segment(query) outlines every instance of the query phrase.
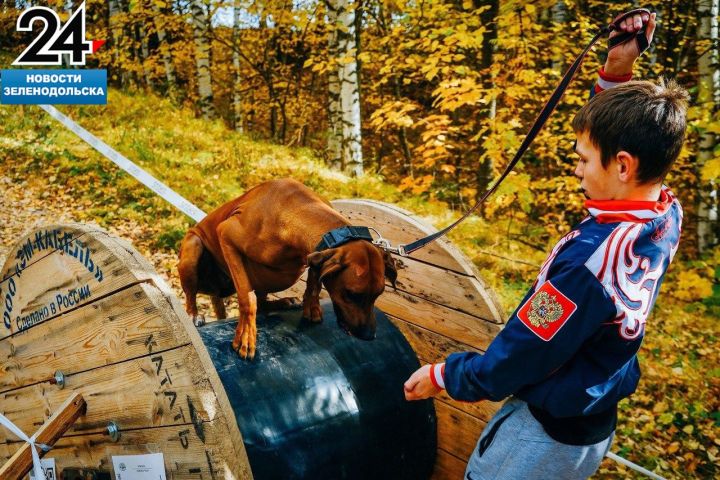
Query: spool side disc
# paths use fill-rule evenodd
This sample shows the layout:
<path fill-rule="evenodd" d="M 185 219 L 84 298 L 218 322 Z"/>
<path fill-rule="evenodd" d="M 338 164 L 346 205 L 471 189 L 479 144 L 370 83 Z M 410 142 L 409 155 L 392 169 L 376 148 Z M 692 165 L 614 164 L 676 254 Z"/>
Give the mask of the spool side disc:
<path fill-rule="evenodd" d="M 112 455 L 163 452 L 168 478 L 252 479 L 242 440 L 225 392 L 196 330 L 170 290 L 148 262 L 129 244 L 94 226 L 73 224 L 42 227 L 21 237 L 0 272 L 0 357 L 0 409 L 19 428 L 31 435 L 74 390 L 83 393 L 88 409 L 46 457 L 55 458 L 58 472 L 86 469 L 112 474 Z M 0 463 L 4 462 L 22 445 L 9 432 L 0 428 Z M 114 443 L 105 431 L 110 420 L 120 427 L 120 440 Z M 64 373 L 64 388 L 51 382 L 57 369 Z"/>

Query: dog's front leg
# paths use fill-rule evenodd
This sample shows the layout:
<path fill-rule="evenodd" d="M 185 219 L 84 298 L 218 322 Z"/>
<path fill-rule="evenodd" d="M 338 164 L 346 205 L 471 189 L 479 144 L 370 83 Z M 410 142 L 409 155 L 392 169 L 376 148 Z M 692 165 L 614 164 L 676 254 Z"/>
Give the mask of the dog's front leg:
<path fill-rule="evenodd" d="M 223 255 L 231 275 L 238 297 L 239 316 L 238 323 L 232 345 L 233 349 L 238 352 L 239 356 L 244 359 L 253 359 L 255 354 L 257 330 L 256 322 L 257 306 L 257 299 L 249 280 L 244 265 L 244 256 L 237 246 L 243 233 L 242 225 L 232 217 L 218 225 L 218 233 L 219 241 Z"/>
<path fill-rule="evenodd" d="M 319 270 L 314 268 L 309 268 L 308 272 L 306 289 L 303 296 L 303 318 L 317 324 L 322 321 L 322 311 L 319 302 L 319 297 L 322 286 L 319 278 L 320 274 Z"/>

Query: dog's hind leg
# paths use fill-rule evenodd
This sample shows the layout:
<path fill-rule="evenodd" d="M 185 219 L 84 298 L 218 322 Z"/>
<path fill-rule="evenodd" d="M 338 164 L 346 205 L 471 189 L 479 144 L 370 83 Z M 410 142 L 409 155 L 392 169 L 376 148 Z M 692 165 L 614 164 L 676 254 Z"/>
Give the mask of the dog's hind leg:
<path fill-rule="evenodd" d="M 238 323 L 232 345 L 233 349 L 237 351 L 240 357 L 244 359 L 252 359 L 255 354 L 257 330 L 256 322 L 257 306 L 257 298 L 251 285 L 244 266 L 244 255 L 238 246 L 244 234 L 243 226 L 236 218 L 230 217 L 219 225 L 217 230 L 220 246 L 238 296 L 239 316 Z"/>
<path fill-rule="evenodd" d="M 228 317 L 226 312 L 224 300 L 220 296 L 212 295 L 211 300 L 217 319 L 224 319 Z"/>
<path fill-rule="evenodd" d="M 198 291 L 198 272 L 199 262 L 204 249 L 201 239 L 191 232 L 188 232 L 182 242 L 180 249 L 178 270 L 182 288 L 185 296 L 185 305 L 186 311 L 193 321 L 194 325 L 200 325 L 204 323 L 204 318 L 198 314 L 196 298 Z"/>
<path fill-rule="evenodd" d="M 291 310 L 300 308 L 302 305 L 298 298 L 291 297 L 279 298 L 271 300 L 267 300 L 267 295 L 258 296 L 258 308 L 262 311 L 274 311 Z"/>

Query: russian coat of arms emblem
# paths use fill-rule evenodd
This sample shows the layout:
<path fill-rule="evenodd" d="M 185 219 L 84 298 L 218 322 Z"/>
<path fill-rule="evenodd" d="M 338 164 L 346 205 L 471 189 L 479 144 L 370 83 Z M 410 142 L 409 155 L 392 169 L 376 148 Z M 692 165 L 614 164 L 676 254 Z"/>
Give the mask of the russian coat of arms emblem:
<path fill-rule="evenodd" d="M 554 296 L 545 291 L 541 291 L 534 296 L 531 302 L 531 307 L 527 315 L 529 321 L 536 327 L 548 328 L 549 324 L 555 322 L 560 319 L 564 311 L 562 306 Z"/>

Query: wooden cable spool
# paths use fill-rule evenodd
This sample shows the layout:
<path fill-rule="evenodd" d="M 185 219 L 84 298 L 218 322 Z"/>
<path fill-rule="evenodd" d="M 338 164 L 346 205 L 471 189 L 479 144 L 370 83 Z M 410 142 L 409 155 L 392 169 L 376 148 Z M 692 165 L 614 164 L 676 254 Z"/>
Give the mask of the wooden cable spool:
<path fill-rule="evenodd" d="M 34 432 L 74 390 L 83 394 L 89 410 L 55 445 L 48 457 L 55 457 L 59 470 L 66 468 L 112 472 L 111 456 L 163 452 L 168 478 L 248 479 L 254 476 L 231 400 L 202 339 L 178 300 L 146 260 L 130 244 L 94 226 L 73 224 L 43 227 L 28 233 L 16 243 L 0 273 L 0 411 L 25 432 Z M 376 304 L 404 336 L 420 362 L 433 362 L 456 350 L 483 350 L 501 327 L 501 312 L 493 295 L 483 285 L 471 263 L 443 239 L 412 258 L 398 258 L 400 265 L 397 292 L 389 286 Z M 432 478 L 459 478 L 483 426 L 498 406 L 490 403 L 470 404 L 455 402 L 444 395 L 433 402 L 437 417 L 437 457 Z M 333 205 L 355 224 L 375 227 L 395 243 L 409 241 L 433 230 L 408 213 L 389 205 L 363 200 L 341 200 Z M 0 429 L 0 466 L 23 445 L 8 432 Z M 107 432 L 110 420 L 121 428 L 118 442 Z M 338 329 L 326 315 L 324 328 Z M 300 291 L 305 286 L 300 281 L 289 293 Z M 259 335 L 263 336 L 263 319 L 258 318 Z"/>

